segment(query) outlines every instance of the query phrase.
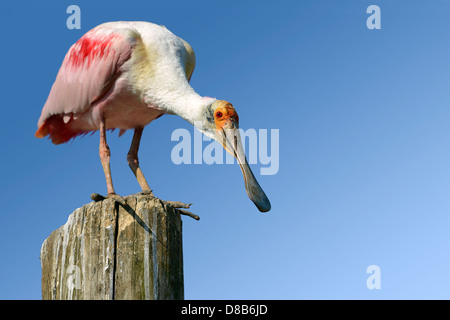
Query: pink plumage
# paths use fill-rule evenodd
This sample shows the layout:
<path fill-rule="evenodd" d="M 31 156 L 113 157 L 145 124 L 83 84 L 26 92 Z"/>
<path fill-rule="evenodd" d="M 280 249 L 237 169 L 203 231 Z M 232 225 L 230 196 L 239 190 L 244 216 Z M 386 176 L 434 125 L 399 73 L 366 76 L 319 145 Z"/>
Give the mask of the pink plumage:
<path fill-rule="evenodd" d="M 97 28 L 88 32 L 71 47 L 64 59 L 43 109 L 38 124 L 38 129 L 35 135 L 39 138 L 49 135 L 54 144 L 64 143 L 76 136 L 92 130 L 92 124 L 73 123 L 74 118 L 80 117 L 104 97 L 109 94 L 115 81 L 120 74 L 122 65 L 131 57 L 132 49 L 139 39 L 137 35 L 120 29 L 116 30 L 104 28 Z"/>

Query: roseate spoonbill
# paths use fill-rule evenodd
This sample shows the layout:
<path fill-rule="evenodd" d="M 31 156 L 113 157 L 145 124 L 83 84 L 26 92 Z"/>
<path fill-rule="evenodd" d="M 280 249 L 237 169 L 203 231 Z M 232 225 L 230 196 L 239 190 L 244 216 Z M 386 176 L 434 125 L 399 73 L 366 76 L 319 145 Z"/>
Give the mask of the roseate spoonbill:
<path fill-rule="evenodd" d="M 195 126 L 204 134 L 220 142 L 226 150 L 236 158 L 240 166 L 244 177 L 247 194 L 261 212 L 269 211 L 271 207 L 269 200 L 256 180 L 247 162 L 239 134 L 239 118 L 232 104 L 226 101 L 198 95 L 189 84 L 195 65 L 195 57 L 193 49 L 187 42 L 170 32 L 166 27 L 147 22 L 119 22 L 104 23 L 87 32 L 70 48 L 63 61 L 42 111 L 35 136 L 41 138 L 48 136 L 54 144 L 64 143 L 77 136 L 89 132 L 100 130 L 99 154 L 106 179 L 108 197 L 117 198 L 112 182 L 110 166 L 110 151 L 106 139 L 106 130 L 118 128 L 121 136 L 127 129 L 134 129 L 134 134 L 129 152 L 127 156 L 128 163 L 143 191 L 152 192 L 139 166 L 138 151 L 143 130 L 146 125 L 164 114 L 176 114 Z"/>

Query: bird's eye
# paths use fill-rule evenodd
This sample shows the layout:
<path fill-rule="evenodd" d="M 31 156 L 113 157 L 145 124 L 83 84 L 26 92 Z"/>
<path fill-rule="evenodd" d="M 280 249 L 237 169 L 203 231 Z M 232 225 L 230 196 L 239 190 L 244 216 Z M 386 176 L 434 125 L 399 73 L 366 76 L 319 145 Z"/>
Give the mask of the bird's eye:
<path fill-rule="evenodd" d="M 217 111 L 215 115 L 216 115 L 216 118 L 220 118 L 224 115 L 221 113 L 223 112 Z"/>

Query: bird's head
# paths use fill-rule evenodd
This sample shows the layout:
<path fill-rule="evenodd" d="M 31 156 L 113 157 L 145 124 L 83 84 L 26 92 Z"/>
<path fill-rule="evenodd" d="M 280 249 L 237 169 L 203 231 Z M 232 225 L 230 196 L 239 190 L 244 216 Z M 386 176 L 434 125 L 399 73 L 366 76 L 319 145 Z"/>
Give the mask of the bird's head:
<path fill-rule="evenodd" d="M 236 158 L 244 177 L 246 190 L 249 197 L 261 212 L 266 212 L 270 210 L 271 206 L 270 202 L 254 176 L 248 164 L 242 144 L 239 129 L 239 118 L 237 113 L 232 104 L 223 100 L 216 100 L 211 104 L 206 107 L 202 115 L 203 119 L 201 125 L 194 125 L 207 136 L 218 141 L 225 149 L 228 152 Z"/>

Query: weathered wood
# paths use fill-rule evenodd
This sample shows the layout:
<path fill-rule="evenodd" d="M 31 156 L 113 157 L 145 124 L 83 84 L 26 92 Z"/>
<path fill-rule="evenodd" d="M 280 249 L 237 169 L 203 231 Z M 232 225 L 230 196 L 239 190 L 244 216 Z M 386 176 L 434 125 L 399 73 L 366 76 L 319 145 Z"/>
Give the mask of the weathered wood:
<path fill-rule="evenodd" d="M 184 299 L 183 274 L 182 225 L 180 216 L 176 209 L 151 195 L 136 194 L 125 198 L 127 205 L 123 206 L 111 199 L 90 203 L 76 210 L 70 215 L 66 224 L 53 232 L 44 242 L 41 249 L 42 283 L 42 299 L 78 299 Z"/>

